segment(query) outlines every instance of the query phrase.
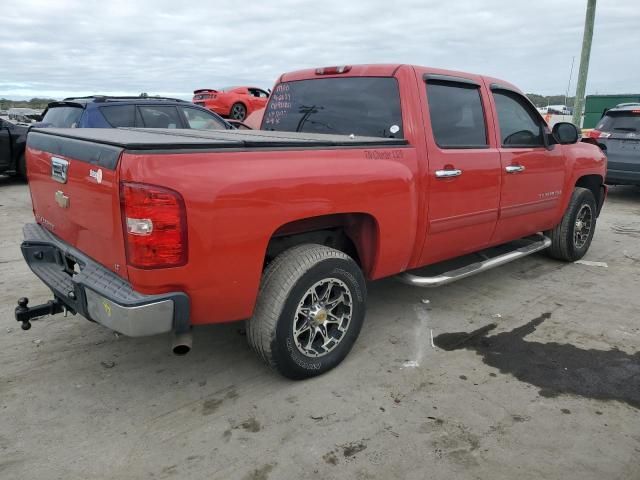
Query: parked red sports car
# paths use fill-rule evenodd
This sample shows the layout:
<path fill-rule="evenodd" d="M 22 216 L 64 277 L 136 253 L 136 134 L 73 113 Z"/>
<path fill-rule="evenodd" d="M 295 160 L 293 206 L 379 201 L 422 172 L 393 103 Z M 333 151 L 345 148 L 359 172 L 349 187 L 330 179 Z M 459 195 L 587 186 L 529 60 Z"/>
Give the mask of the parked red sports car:
<path fill-rule="evenodd" d="M 260 109 L 265 107 L 269 97 L 269 92 L 255 87 L 229 87 L 218 90 L 212 89 L 200 89 L 194 91 L 193 103 L 197 105 L 203 106 L 223 116 L 242 121 L 251 113 L 255 110 Z"/>

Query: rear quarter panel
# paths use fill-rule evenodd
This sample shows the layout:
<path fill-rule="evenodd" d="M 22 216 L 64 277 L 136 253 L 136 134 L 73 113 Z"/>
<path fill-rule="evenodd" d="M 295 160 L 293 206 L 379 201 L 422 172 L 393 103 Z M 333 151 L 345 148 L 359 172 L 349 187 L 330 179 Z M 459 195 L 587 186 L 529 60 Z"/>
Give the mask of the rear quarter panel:
<path fill-rule="evenodd" d="M 368 277 L 377 278 L 396 273 L 406 268 L 412 253 L 416 234 L 417 214 L 416 188 L 417 156 L 413 147 L 398 148 L 274 151 L 257 150 L 232 152 L 220 151 L 189 153 L 124 153 L 121 162 L 121 180 L 161 185 L 182 193 L 186 204 L 189 242 L 189 262 L 184 267 L 156 270 L 142 270 L 128 267 L 129 278 L 135 288 L 148 294 L 179 289 L 187 292 L 192 301 L 192 323 L 199 324 L 237 320 L 250 317 L 257 297 L 267 245 L 274 232 L 283 225 L 296 220 L 338 213 L 367 213 L 377 221 L 377 249 Z"/>

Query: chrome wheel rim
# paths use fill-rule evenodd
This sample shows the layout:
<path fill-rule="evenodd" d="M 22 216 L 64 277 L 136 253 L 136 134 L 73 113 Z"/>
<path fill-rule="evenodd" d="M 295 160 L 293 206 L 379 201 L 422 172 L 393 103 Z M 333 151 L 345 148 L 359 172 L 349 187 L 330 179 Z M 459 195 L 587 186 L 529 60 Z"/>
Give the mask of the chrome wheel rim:
<path fill-rule="evenodd" d="M 577 215 L 574 227 L 574 246 L 579 249 L 583 247 L 587 242 L 591 232 L 593 221 L 593 216 L 591 207 L 587 204 L 582 206 Z"/>
<path fill-rule="evenodd" d="M 243 106 L 241 105 L 234 105 L 232 109 L 232 118 L 236 119 L 237 120 L 241 120 L 243 119 L 245 114 L 245 110 Z"/>
<path fill-rule="evenodd" d="M 353 309 L 351 292 L 345 283 L 336 278 L 328 278 L 317 282 L 306 291 L 298 305 L 293 320 L 293 339 L 298 350 L 305 356 L 316 358 L 326 355 L 335 349 L 345 337 L 351 321 Z"/>

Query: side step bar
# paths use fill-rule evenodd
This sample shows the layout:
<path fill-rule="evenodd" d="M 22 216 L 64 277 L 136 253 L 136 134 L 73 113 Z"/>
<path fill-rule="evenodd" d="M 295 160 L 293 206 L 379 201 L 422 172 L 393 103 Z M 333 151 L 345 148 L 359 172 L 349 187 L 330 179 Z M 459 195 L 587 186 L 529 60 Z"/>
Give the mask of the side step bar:
<path fill-rule="evenodd" d="M 535 240 L 529 244 L 507 253 L 482 261 L 473 263 L 469 265 L 434 276 L 430 277 L 424 277 L 405 272 L 396 277 L 404 283 L 415 286 L 424 287 L 438 287 L 476 274 L 513 261 L 550 247 L 551 243 L 551 239 L 543 235 L 538 235 L 539 240 Z"/>

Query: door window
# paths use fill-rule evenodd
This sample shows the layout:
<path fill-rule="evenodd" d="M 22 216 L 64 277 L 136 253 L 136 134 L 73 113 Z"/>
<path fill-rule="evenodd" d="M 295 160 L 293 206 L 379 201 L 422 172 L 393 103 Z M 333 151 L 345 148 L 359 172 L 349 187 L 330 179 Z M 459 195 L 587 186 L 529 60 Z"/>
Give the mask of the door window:
<path fill-rule="evenodd" d="M 175 106 L 138 106 L 145 127 L 150 128 L 181 128 L 182 125 L 179 118 L 177 110 Z"/>
<path fill-rule="evenodd" d="M 121 127 L 135 127 L 135 105 L 117 105 L 115 106 L 109 106 L 101 107 L 100 110 L 106 120 L 111 126 L 116 128 Z"/>
<path fill-rule="evenodd" d="M 266 99 L 268 98 L 268 93 L 262 90 L 258 89 L 249 89 L 249 91 L 250 95 L 254 96 L 254 97 Z"/>
<path fill-rule="evenodd" d="M 438 146 L 445 149 L 454 148 L 484 148 L 488 146 L 483 108 L 480 95 L 479 86 L 473 84 L 459 83 L 444 81 L 428 80 L 427 85 L 427 95 L 429 111 L 434 138 Z"/>
<path fill-rule="evenodd" d="M 204 111 L 194 108 L 182 108 L 188 127 L 192 129 L 210 130 L 213 129 L 226 129 L 226 125 L 215 116 Z"/>
<path fill-rule="evenodd" d="M 501 143 L 503 147 L 514 148 L 520 147 L 524 148 L 539 147 L 544 146 L 544 141 L 542 123 L 539 115 L 534 113 L 526 100 L 514 92 L 510 92 L 506 91 L 494 91 L 493 94 L 497 112 L 500 131 Z"/>

